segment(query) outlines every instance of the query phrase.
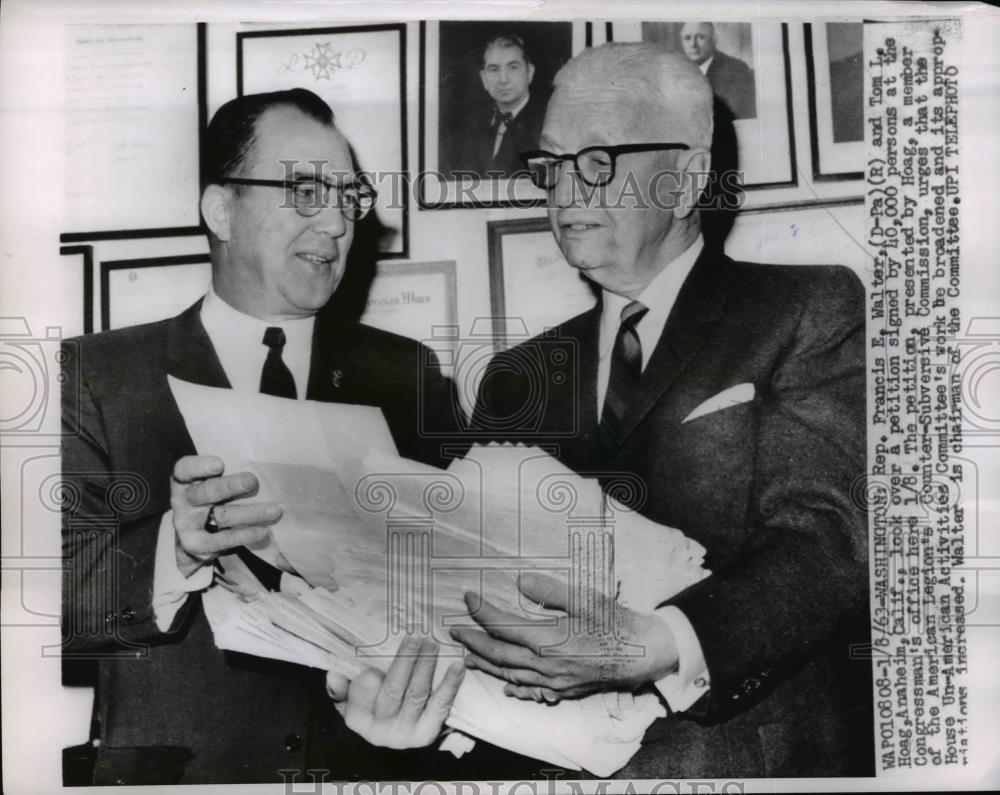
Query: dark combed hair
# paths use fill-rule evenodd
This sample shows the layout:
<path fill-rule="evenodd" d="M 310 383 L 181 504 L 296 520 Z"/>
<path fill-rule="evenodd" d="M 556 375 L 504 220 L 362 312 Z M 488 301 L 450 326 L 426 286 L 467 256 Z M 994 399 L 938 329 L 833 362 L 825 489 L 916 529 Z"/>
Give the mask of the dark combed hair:
<path fill-rule="evenodd" d="M 532 64 L 533 60 L 522 37 L 514 33 L 506 32 L 494 36 L 487 41 L 482 49 L 481 62 L 485 65 L 486 54 L 490 48 L 516 48 L 520 49 L 524 59 L 527 64 Z"/>
<path fill-rule="evenodd" d="M 268 110 L 278 107 L 293 107 L 315 120 L 328 126 L 334 126 L 334 114 L 328 104 L 316 94 L 302 87 L 289 90 L 254 94 L 238 97 L 226 103 L 216 112 L 208 126 L 201 168 L 202 188 L 237 174 L 244 163 L 254 143 L 257 120 Z"/>

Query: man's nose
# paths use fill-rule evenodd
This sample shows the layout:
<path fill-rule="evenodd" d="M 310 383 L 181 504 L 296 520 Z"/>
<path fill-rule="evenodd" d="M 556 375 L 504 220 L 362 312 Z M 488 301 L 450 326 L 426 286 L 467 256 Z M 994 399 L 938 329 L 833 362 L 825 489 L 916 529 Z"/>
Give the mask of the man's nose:
<path fill-rule="evenodd" d="M 574 164 L 564 161 L 559 169 L 554 187 L 552 191 L 552 201 L 555 206 L 565 208 L 583 204 L 583 199 L 580 179 Z"/>
<path fill-rule="evenodd" d="M 312 225 L 314 230 L 321 233 L 327 234 L 334 238 L 340 238 L 346 233 L 348 221 L 344 216 L 340 208 L 336 206 L 326 206 L 319 213 L 312 218 Z"/>

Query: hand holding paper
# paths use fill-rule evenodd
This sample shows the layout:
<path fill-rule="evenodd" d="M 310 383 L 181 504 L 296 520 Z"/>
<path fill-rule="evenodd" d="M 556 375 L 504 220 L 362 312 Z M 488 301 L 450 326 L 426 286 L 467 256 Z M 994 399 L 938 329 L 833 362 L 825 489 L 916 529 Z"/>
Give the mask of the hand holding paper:
<path fill-rule="evenodd" d="M 520 578 L 520 592 L 545 607 L 566 611 L 566 615 L 557 619 L 527 619 L 497 608 L 475 594 L 466 594 L 470 615 L 484 628 L 485 632 L 463 628 L 452 629 L 452 636 L 471 650 L 465 664 L 510 683 L 504 689 L 505 694 L 524 699 L 554 703 L 566 698 L 575 698 L 603 691 L 633 691 L 670 673 L 677 666 L 677 651 L 672 635 L 666 624 L 655 616 L 639 613 L 594 590 L 582 588 L 575 591 L 577 598 L 571 596 L 565 583 L 533 572 L 524 572 Z"/>
<path fill-rule="evenodd" d="M 233 505 L 230 501 L 254 495 L 258 487 L 256 479 L 249 471 L 225 476 L 223 462 L 214 455 L 184 456 L 175 464 L 171 479 L 171 505 L 176 536 L 177 565 L 182 574 L 188 576 L 229 549 L 263 542 L 268 536 L 268 527 L 281 519 L 282 508 L 273 502 Z M 222 530 L 212 533 L 205 529 L 206 517 L 211 509 Z"/>
<path fill-rule="evenodd" d="M 655 693 L 632 693 L 638 685 L 667 673 L 675 657 L 669 631 L 652 613 L 655 607 L 708 574 L 702 565 L 704 549 L 675 529 L 655 524 L 604 495 L 599 481 L 576 474 L 541 449 L 507 445 L 476 446 L 443 470 L 398 457 L 379 411 L 369 407 L 284 400 L 171 382 L 171 386 L 198 449 L 216 451 L 233 471 L 248 469 L 256 475 L 261 497 L 279 501 L 285 510 L 260 555 L 282 556 L 302 578 L 293 592 L 241 588 L 235 581 L 236 565 L 202 599 L 218 647 L 296 662 L 330 671 L 341 696 L 344 679 L 352 680 L 344 707 L 353 728 L 374 743 L 411 747 L 432 742 L 441 724 L 440 715 L 450 702 L 445 725 L 462 733 L 561 766 L 606 776 L 621 768 L 638 749 L 648 726 L 666 712 Z M 522 589 L 536 604 L 525 605 L 514 572 L 544 572 L 592 587 L 590 610 L 523 578 Z M 406 632 L 430 632 L 441 647 L 436 666 L 406 651 Z M 456 682 L 464 647 L 448 636 L 452 628 L 474 653 L 475 667 Z M 472 618 L 464 595 L 473 590 L 485 604 Z M 546 695 L 559 703 L 543 705 L 523 699 Z M 519 627 L 497 628 L 509 616 Z"/>

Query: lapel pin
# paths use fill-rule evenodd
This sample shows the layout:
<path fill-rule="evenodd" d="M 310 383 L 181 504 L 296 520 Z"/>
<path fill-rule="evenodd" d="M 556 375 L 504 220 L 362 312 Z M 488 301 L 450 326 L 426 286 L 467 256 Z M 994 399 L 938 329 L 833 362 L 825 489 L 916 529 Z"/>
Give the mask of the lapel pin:
<path fill-rule="evenodd" d="M 339 389 L 344 375 L 343 371 L 339 369 L 335 369 L 332 373 L 332 383 L 334 388 Z"/>

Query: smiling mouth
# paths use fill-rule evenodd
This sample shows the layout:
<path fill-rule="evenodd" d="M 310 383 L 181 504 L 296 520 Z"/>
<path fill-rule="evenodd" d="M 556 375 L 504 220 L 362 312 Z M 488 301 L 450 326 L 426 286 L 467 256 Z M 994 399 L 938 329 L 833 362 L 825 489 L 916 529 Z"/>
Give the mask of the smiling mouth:
<path fill-rule="evenodd" d="M 296 255 L 301 259 L 313 265 L 323 267 L 327 267 L 331 265 L 335 262 L 336 256 L 326 257 L 310 253 L 300 253 Z"/>
<path fill-rule="evenodd" d="M 584 232 L 593 230 L 599 228 L 600 224 L 588 223 L 561 223 L 559 226 L 561 230 L 572 232 Z"/>

